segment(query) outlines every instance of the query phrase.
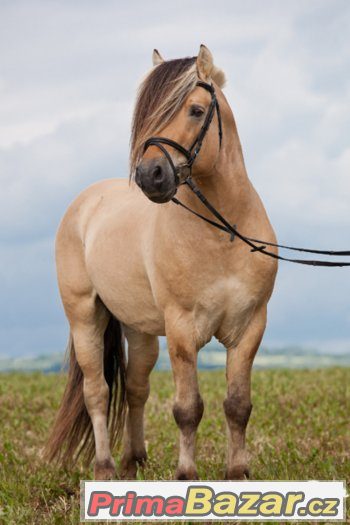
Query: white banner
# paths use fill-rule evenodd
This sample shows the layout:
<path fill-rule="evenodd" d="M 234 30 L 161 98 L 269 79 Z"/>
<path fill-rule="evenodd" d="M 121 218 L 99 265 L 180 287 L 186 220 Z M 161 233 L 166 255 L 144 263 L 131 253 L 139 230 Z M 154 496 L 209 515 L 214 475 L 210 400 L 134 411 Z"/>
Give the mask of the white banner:
<path fill-rule="evenodd" d="M 241 520 L 258 521 L 286 521 L 290 520 L 307 521 L 343 521 L 345 517 L 345 502 L 346 490 L 344 481 L 186 481 L 81 481 L 81 521 L 160 520 L 174 520 L 237 521 Z"/>

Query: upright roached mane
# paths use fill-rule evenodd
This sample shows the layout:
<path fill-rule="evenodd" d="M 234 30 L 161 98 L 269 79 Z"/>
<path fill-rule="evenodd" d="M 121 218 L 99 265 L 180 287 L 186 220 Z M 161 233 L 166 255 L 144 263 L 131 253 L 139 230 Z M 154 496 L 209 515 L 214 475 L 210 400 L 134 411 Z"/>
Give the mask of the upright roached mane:
<path fill-rule="evenodd" d="M 142 156 L 144 143 L 150 137 L 155 135 L 171 121 L 180 109 L 185 100 L 190 92 L 195 88 L 198 77 L 196 67 L 196 57 L 189 58 L 177 59 L 164 62 L 154 68 L 147 76 L 141 85 L 139 89 L 133 116 L 131 140 L 130 163 L 130 176 L 133 177 L 136 167 Z"/>

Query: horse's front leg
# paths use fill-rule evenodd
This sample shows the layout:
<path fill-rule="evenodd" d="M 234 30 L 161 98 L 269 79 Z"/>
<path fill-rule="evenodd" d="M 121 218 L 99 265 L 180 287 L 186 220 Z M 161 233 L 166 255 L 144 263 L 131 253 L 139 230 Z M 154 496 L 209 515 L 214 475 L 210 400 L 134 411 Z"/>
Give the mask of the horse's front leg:
<path fill-rule="evenodd" d="M 228 447 L 226 479 L 244 479 L 249 476 L 248 463 L 248 459 L 245 447 L 245 443 L 246 429 L 252 409 L 251 398 L 251 372 L 253 361 L 260 344 L 266 325 L 266 305 L 260 311 L 256 313 L 249 325 L 243 337 L 237 346 L 233 347 L 227 346 L 227 369 L 226 373 L 227 381 L 227 396 L 224 402 L 224 409 L 227 421 L 228 435 Z"/>
<path fill-rule="evenodd" d="M 197 428 L 201 420 L 204 408 L 202 399 L 199 392 L 197 374 L 197 348 L 193 336 L 193 330 L 190 323 L 180 316 L 175 316 L 168 320 L 166 328 L 169 351 L 175 384 L 175 399 L 173 407 L 173 414 L 180 432 L 178 467 L 176 473 L 176 478 L 180 480 L 189 480 L 198 479 L 195 463 L 195 445 Z"/>

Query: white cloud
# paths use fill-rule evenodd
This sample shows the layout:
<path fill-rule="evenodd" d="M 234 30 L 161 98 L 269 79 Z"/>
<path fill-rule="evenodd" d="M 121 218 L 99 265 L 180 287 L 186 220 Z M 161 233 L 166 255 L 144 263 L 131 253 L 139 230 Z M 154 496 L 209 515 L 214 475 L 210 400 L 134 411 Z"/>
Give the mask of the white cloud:
<path fill-rule="evenodd" d="M 69 202 L 86 186 L 100 179 L 121 176 L 128 177 L 127 157 L 128 135 L 120 136 L 120 129 L 128 129 L 128 108 L 117 104 L 106 107 L 89 117 L 71 119 L 62 123 L 50 134 L 37 138 L 26 144 L 19 144 L 0 153 L 0 171 L 2 175 L 2 190 L 0 195 L 1 225 L 0 239 L 22 239 L 28 236 L 36 238 L 54 232 L 60 218 Z"/>

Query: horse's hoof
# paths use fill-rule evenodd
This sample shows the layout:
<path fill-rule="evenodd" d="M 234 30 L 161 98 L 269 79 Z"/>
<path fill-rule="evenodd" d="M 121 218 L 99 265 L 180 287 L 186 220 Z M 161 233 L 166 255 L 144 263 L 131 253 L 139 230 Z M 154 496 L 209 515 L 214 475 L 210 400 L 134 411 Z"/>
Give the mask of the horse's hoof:
<path fill-rule="evenodd" d="M 124 480 L 134 480 L 136 479 L 137 471 L 137 465 L 135 461 L 131 460 L 126 464 L 121 465 L 120 474 L 120 478 Z"/>
<path fill-rule="evenodd" d="M 249 479 L 249 470 L 247 466 L 241 465 L 237 465 L 237 466 L 227 469 L 225 477 L 226 480 L 245 480 Z"/>
<path fill-rule="evenodd" d="M 94 476 L 95 480 L 110 480 L 115 479 L 116 475 L 116 471 L 114 462 L 111 458 L 110 460 L 106 460 L 101 462 L 96 462 L 94 468 Z"/>
<path fill-rule="evenodd" d="M 178 480 L 199 480 L 197 472 L 195 468 L 185 469 L 179 467 L 176 472 L 175 479 Z"/>
<path fill-rule="evenodd" d="M 137 472 L 138 466 L 144 469 L 147 459 L 147 455 L 146 451 L 144 451 L 137 455 L 128 456 L 124 456 L 121 460 L 120 475 L 122 479 L 131 480 L 136 479 Z"/>

